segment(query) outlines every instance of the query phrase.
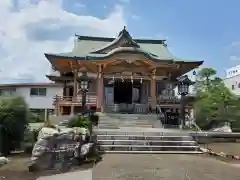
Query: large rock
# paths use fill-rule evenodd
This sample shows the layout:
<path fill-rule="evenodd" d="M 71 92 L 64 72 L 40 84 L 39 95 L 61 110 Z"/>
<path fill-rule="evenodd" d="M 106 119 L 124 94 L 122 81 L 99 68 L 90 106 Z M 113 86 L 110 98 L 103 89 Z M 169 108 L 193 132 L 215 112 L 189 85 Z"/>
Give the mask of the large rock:
<path fill-rule="evenodd" d="M 79 159 L 83 159 L 91 152 L 93 152 L 92 148 L 93 148 L 94 143 L 90 143 L 85 141 L 86 138 L 89 134 L 88 130 L 81 128 L 65 128 L 60 130 L 51 128 L 44 127 L 39 132 L 37 141 L 34 146 L 32 153 L 31 162 L 29 168 L 30 171 L 41 170 L 54 169 L 58 169 L 67 168 L 75 163 Z"/>
<path fill-rule="evenodd" d="M 3 156 L 0 156 L 0 166 L 1 166 L 8 163 L 9 161 L 9 159 Z"/>
<path fill-rule="evenodd" d="M 213 132 L 225 132 L 232 133 L 232 130 L 229 123 L 226 122 L 222 127 L 220 127 L 212 129 Z"/>

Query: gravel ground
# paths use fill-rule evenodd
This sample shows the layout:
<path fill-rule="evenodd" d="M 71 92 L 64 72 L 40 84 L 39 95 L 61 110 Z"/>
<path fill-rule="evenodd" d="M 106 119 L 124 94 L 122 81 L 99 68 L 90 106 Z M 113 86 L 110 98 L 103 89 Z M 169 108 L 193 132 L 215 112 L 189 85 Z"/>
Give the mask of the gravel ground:
<path fill-rule="evenodd" d="M 228 153 L 228 154 L 240 156 L 240 142 L 236 143 L 213 143 L 209 144 L 206 146 L 204 147 L 207 147 L 214 151 L 215 152 L 221 152 Z"/>
<path fill-rule="evenodd" d="M 93 170 L 93 180 L 240 180 L 240 166 L 225 163 L 218 160 L 200 155 L 174 155 L 170 154 L 152 155 L 129 155 L 127 154 L 117 155 L 111 154 L 113 155 L 106 155 L 103 159 Z"/>

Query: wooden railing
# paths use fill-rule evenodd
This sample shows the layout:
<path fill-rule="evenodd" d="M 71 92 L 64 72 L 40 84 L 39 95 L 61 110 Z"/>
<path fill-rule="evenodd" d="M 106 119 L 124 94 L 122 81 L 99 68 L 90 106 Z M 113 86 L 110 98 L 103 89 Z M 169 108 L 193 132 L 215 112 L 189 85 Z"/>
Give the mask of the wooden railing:
<path fill-rule="evenodd" d="M 65 105 L 70 104 L 68 105 L 73 104 L 81 104 L 82 100 L 82 98 L 81 94 L 76 97 L 70 96 L 54 96 L 54 103 L 52 104 L 56 105 L 56 103 L 60 104 L 58 105 L 67 104 Z M 96 93 L 87 93 L 86 98 L 86 103 L 89 104 L 96 104 L 97 102 L 97 98 Z"/>
<path fill-rule="evenodd" d="M 169 103 L 176 104 L 180 103 L 180 98 L 177 96 L 168 96 L 160 95 L 157 97 L 157 101 L 160 102 L 157 104 L 162 103 Z"/>

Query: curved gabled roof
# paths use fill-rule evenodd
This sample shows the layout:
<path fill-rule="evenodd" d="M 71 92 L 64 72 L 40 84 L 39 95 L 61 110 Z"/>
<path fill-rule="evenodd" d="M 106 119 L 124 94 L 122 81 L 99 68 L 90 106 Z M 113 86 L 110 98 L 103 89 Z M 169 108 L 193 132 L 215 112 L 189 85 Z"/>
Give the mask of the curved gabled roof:
<path fill-rule="evenodd" d="M 144 49 L 133 47 L 120 47 L 113 49 L 107 53 L 105 54 L 97 54 L 91 53 L 86 56 L 87 61 L 88 60 L 93 59 L 100 59 L 104 58 L 102 59 L 108 58 L 114 55 L 114 54 L 121 53 L 128 53 L 135 54 L 133 53 L 141 54 L 150 59 L 155 60 L 161 60 L 158 58 L 159 57 L 155 55 L 143 50 Z"/>
<path fill-rule="evenodd" d="M 61 58 L 71 60 L 101 60 L 109 58 L 115 54 L 122 53 L 141 54 L 147 58 L 145 59 L 153 60 L 161 62 L 162 61 L 174 62 L 182 66 L 186 66 L 189 68 L 183 68 L 187 71 L 200 65 L 204 62 L 202 61 L 185 61 L 184 59 L 178 58 L 174 56 L 170 53 L 164 40 L 137 39 L 133 39 L 125 27 L 119 34 L 116 38 L 97 37 L 85 36 L 81 36 L 75 35 L 79 38 L 75 39 L 74 46 L 72 52 L 56 54 L 49 53 L 45 53 L 46 58 L 52 63 L 52 58 L 56 59 Z"/>
<path fill-rule="evenodd" d="M 125 25 L 124 28 L 119 34 L 118 37 L 111 42 L 106 45 L 107 46 L 102 47 L 99 49 L 89 53 L 101 53 L 99 54 L 106 52 L 104 51 L 112 48 L 110 47 L 113 47 L 117 45 L 121 40 L 125 39 L 127 42 L 128 43 L 124 46 L 139 48 L 140 48 L 140 45 L 132 39 L 132 38 L 128 31 L 127 32 Z"/>
<path fill-rule="evenodd" d="M 84 56 L 70 56 L 66 53 L 57 54 L 53 54 L 45 53 L 45 55 L 47 58 L 54 57 L 74 58 L 75 59 L 92 60 L 100 60 L 108 58 L 116 54 L 122 53 L 141 54 L 145 56 L 147 58 L 153 60 L 164 60 L 164 59 L 161 59 L 156 55 L 153 54 L 140 48 L 130 47 L 119 47 L 114 49 L 113 49 L 107 53 L 103 54 L 99 53 L 90 53 Z M 172 59 L 165 59 L 165 60 L 174 60 Z"/>

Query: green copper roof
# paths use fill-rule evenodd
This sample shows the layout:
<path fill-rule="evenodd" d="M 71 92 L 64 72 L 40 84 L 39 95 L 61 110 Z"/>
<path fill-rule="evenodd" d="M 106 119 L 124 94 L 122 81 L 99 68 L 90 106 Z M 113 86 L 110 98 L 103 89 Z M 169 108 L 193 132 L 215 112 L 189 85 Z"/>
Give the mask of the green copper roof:
<path fill-rule="evenodd" d="M 71 58 L 76 59 L 94 60 L 103 59 L 112 55 L 116 53 L 124 52 L 125 53 L 138 53 L 142 54 L 147 57 L 154 60 L 159 60 L 182 61 L 182 60 L 173 56 L 169 51 L 166 44 L 165 45 L 165 40 L 160 40 L 138 39 L 132 39 L 128 31 L 124 28 L 119 34 L 117 38 L 92 37 L 90 36 L 80 36 L 76 35 L 77 37 L 74 42 L 74 47 L 72 52 L 55 54 L 45 54 L 48 60 L 50 56 Z M 124 40 L 126 41 L 126 44 L 118 46 L 118 43 Z"/>
<path fill-rule="evenodd" d="M 76 39 L 74 45 L 72 52 L 55 54 L 55 55 L 71 57 L 81 57 L 86 56 L 91 52 L 93 52 L 100 49 L 101 48 L 106 46 L 110 43 L 107 41 L 100 41 L 86 40 L 82 40 Z M 142 50 L 157 56 L 159 60 L 160 59 L 167 60 L 172 60 L 173 58 L 173 57 L 165 46 L 166 45 L 160 44 L 141 43 L 138 43 L 139 45 Z"/>

